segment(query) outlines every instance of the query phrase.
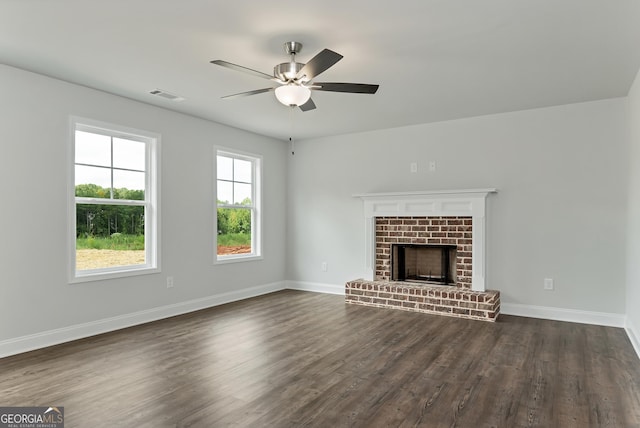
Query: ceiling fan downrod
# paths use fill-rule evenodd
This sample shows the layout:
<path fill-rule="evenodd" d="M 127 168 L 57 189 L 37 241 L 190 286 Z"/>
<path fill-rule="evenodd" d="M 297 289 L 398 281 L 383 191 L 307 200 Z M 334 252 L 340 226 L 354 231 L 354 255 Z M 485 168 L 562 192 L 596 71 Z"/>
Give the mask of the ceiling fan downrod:
<path fill-rule="evenodd" d="M 286 82 L 291 83 L 305 64 L 295 62 L 295 56 L 303 48 L 301 43 L 292 41 L 284 43 L 284 49 L 286 53 L 290 55 L 291 60 L 288 62 L 279 64 L 274 67 L 274 77 Z"/>

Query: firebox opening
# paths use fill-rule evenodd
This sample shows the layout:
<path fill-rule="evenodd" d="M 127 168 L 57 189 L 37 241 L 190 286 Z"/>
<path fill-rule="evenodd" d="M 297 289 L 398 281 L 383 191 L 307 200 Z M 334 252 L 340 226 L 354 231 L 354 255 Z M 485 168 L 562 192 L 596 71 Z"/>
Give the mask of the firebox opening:
<path fill-rule="evenodd" d="M 391 267 L 391 279 L 394 281 L 400 281 L 430 283 L 435 283 L 443 285 L 456 285 L 456 267 L 457 247 L 453 245 L 407 244 L 392 244 Z"/>

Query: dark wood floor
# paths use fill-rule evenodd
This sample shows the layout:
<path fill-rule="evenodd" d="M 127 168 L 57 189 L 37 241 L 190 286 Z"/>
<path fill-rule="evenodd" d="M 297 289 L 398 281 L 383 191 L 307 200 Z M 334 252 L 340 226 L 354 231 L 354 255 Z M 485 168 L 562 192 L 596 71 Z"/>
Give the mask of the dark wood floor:
<path fill-rule="evenodd" d="M 285 291 L 0 360 L 0 406 L 65 406 L 66 427 L 411 427 L 640 427 L 640 363 L 623 329 L 505 316 L 493 323 L 343 304 L 343 297 L 303 292 Z"/>

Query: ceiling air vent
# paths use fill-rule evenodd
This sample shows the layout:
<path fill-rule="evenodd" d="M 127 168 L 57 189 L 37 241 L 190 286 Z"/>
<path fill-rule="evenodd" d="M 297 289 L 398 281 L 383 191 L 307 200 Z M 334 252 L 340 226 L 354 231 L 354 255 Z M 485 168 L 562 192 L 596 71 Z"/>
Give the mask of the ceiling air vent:
<path fill-rule="evenodd" d="M 174 95 L 165 91 L 158 89 L 156 89 L 149 92 L 150 94 L 167 99 L 171 101 L 180 102 L 185 100 L 185 98 Z"/>

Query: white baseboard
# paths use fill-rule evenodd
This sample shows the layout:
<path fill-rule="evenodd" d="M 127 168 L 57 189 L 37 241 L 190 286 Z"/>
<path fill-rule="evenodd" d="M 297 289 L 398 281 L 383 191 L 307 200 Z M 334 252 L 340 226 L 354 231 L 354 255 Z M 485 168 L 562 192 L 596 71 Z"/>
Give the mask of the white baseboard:
<path fill-rule="evenodd" d="M 125 328 L 195 311 L 286 289 L 344 295 L 344 285 L 340 285 L 288 280 L 216 295 L 109 318 L 0 341 L 0 358 L 9 356 Z M 640 358 L 640 333 L 623 314 L 604 313 L 506 303 L 501 303 L 501 314 L 616 327 L 624 328 L 636 352 Z"/>
<path fill-rule="evenodd" d="M 625 330 L 635 351 L 640 359 L 640 347 L 639 332 L 632 323 L 627 316 L 625 326 Z"/>
<path fill-rule="evenodd" d="M 285 282 L 283 281 L 220 294 L 150 309 L 133 313 L 47 331 L 30 335 L 0 341 L 0 358 L 67 342 L 158 320 L 232 302 L 249 298 L 285 289 Z"/>
<path fill-rule="evenodd" d="M 298 281 L 294 281 L 288 280 L 284 282 L 287 289 L 305 291 L 318 292 L 323 293 L 330 294 L 345 295 L 345 290 L 344 285 L 325 284 L 321 283 Z"/>
<path fill-rule="evenodd" d="M 501 303 L 500 314 L 512 315 L 561 321 L 616 327 L 625 328 L 625 314 L 595 312 L 567 309 L 507 303 Z"/>

